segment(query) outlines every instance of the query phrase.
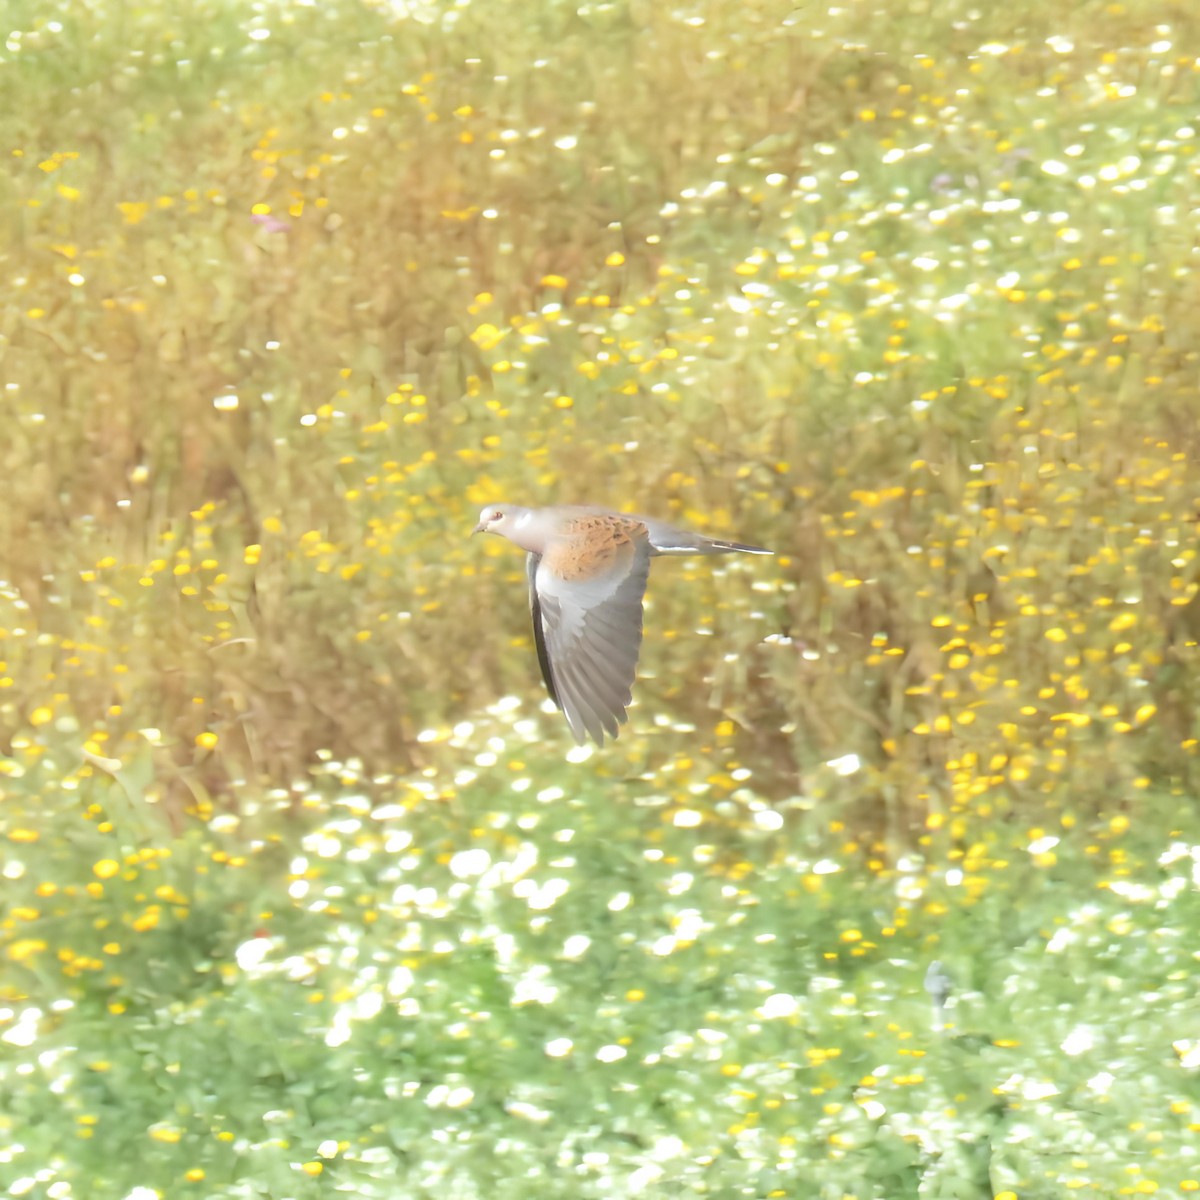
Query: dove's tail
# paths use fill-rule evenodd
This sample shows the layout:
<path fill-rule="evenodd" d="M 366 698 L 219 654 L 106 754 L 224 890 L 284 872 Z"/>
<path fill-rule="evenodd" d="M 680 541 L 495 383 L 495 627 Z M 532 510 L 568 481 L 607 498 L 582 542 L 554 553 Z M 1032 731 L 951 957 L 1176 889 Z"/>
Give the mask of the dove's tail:
<path fill-rule="evenodd" d="M 753 554 L 770 555 L 773 551 L 760 547 L 708 536 L 677 528 L 652 518 L 638 517 L 647 529 L 652 555 L 681 555 L 727 553 L 737 552 Z"/>
<path fill-rule="evenodd" d="M 756 546 L 717 539 L 706 538 L 702 552 L 721 553 L 737 552 L 760 555 L 773 555 L 775 551 Z"/>
<path fill-rule="evenodd" d="M 676 536 L 658 536 L 652 542 L 652 554 L 661 555 L 684 555 L 730 553 L 736 552 L 760 555 L 773 555 L 774 551 L 761 547 L 679 531 L 669 531 Z"/>

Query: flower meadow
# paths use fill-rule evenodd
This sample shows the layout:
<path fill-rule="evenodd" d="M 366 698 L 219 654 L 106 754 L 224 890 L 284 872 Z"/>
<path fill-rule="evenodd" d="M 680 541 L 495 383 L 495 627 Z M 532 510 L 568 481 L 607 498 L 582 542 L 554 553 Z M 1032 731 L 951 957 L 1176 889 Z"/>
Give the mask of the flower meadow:
<path fill-rule="evenodd" d="M 17 101 L 0 107 L 0 363 L 8 488 L 0 525 L 0 1195 L 57 1200 L 360 1197 L 812 1197 L 818 1200 L 1182 1196 L 1198 1191 L 1199 707 L 1200 13 L 1180 2 L 981 6 L 875 0 L 812 8 L 761 0 L 670 5 L 459 0 L 122 6 L 50 1 L 6 10 L 0 79 Z M 604 750 L 575 747 L 539 682 L 520 554 L 502 540 L 468 537 L 483 504 L 602 503 L 774 548 L 770 560 L 655 562 L 631 724 Z"/>

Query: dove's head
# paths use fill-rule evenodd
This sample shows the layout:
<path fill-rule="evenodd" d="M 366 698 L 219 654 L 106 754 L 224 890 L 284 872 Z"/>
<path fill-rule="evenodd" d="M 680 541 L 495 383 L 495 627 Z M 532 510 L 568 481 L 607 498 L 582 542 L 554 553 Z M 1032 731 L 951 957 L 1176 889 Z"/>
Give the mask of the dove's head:
<path fill-rule="evenodd" d="M 528 522 L 529 510 L 518 506 L 499 504 L 484 507 L 480 513 L 479 520 L 473 531 L 473 534 L 482 532 L 493 533 L 512 539 L 514 534 Z"/>

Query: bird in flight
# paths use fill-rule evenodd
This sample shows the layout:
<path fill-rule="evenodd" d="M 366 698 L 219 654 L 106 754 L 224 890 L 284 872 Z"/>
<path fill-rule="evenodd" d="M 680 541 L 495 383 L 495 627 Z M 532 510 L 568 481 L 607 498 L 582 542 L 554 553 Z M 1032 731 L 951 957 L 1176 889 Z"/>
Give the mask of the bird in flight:
<path fill-rule="evenodd" d="M 560 506 L 532 508 L 501 504 L 484 507 L 474 531 L 499 534 L 526 551 L 530 604 L 539 665 L 550 696 L 564 714 L 577 744 L 590 737 L 602 747 L 605 733 L 615 739 L 628 714 L 642 634 L 642 599 L 647 583 L 650 559 L 655 556 L 732 553 L 773 554 L 771 550 L 680 530 L 654 518 L 626 514 L 590 506 Z"/>

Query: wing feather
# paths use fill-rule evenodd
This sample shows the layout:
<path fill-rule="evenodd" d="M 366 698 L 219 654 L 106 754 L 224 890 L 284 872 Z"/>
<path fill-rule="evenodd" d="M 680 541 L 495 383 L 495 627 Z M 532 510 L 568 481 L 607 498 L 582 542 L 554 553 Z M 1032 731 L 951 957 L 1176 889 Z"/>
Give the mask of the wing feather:
<path fill-rule="evenodd" d="M 562 707 L 573 733 L 581 745 L 588 735 L 599 744 L 603 744 L 604 733 L 608 731 L 612 737 L 616 736 L 617 722 L 595 693 L 590 680 L 573 663 L 559 670 L 558 686 L 563 702 Z"/>

